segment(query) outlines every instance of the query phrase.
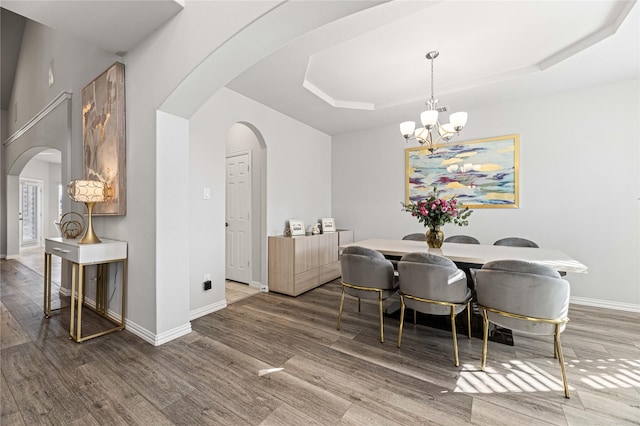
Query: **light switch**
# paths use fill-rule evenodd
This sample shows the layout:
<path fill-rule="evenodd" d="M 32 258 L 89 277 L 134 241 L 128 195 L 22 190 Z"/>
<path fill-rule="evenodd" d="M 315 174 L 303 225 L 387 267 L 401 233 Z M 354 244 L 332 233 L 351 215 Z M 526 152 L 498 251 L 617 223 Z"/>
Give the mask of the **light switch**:
<path fill-rule="evenodd" d="M 204 188 L 203 191 L 203 198 L 206 199 L 210 199 L 211 197 L 211 189 L 209 188 Z"/>

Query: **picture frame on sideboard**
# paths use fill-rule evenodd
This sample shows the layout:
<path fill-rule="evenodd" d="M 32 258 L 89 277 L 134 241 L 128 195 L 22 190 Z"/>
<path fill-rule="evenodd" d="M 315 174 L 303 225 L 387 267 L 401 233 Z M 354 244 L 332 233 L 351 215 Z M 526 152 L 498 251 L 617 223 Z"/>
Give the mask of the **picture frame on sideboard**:
<path fill-rule="evenodd" d="M 289 219 L 289 227 L 292 236 L 296 236 L 305 235 L 305 229 L 303 221 L 299 219 Z"/>
<path fill-rule="evenodd" d="M 327 233 L 336 232 L 336 229 L 335 222 L 334 218 L 323 218 L 321 219 L 322 227 L 322 231 L 323 233 Z"/>

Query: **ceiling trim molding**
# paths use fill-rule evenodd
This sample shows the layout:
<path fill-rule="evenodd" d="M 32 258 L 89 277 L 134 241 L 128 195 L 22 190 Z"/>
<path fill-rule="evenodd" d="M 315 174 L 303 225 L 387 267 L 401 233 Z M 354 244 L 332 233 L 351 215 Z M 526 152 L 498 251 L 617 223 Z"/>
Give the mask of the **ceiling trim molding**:
<path fill-rule="evenodd" d="M 555 65 L 576 54 L 615 34 L 637 2 L 635 1 L 624 2 L 619 13 L 612 23 L 604 27 L 590 35 L 538 63 L 538 67 L 543 70 Z"/>

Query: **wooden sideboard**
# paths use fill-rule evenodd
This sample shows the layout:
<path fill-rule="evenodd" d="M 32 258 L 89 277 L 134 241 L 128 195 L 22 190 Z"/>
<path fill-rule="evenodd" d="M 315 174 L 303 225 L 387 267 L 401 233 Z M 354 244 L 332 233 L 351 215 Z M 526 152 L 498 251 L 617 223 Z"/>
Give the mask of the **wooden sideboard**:
<path fill-rule="evenodd" d="M 338 254 L 338 247 L 343 244 L 353 243 L 353 230 L 338 230 L 337 232 L 314 235 L 309 235 L 292 237 L 272 236 L 268 237 L 268 250 L 269 258 L 268 262 L 269 290 L 293 296 L 298 295 L 341 276 Z"/>

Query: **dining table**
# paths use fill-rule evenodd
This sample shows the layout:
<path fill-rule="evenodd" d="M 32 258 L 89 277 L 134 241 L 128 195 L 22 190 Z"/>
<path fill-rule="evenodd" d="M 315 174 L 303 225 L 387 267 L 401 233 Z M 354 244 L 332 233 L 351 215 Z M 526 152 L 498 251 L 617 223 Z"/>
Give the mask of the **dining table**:
<path fill-rule="evenodd" d="M 510 259 L 527 261 L 551 267 L 563 276 L 569 273 L 576 273 L 583 274 L 588 272 L 588 267 L 572 257 L 557 249 L 456 243 L 444 242 L 440 248 L 430 248 L 425 241 L 386 239 L 368 239 L 338 246 L 340 254 L 346 247 L 357 246 L 372 249 L 382 253 L 388 260 L 399 261 L 403 255 L 410 253 L 421 252 L 436 254 L 452 260 L 460 269 L 464 270 L 468 278 L 467 283 L 472 292 L 472 336 L 481 337 L 482 329 L 482 320 L 475 299 L 475 286 L 470 269 L 480 269 L 485 264 L 492 261 Z M 513 346 L 513 337 L 510 329 L 494 326 L 489 335 L 489 340 Z M 384 311 L 388 315 L 395 315 L 399 309 L 399 300 L 391 299 Z M 438 325 L 438 319 L 427 317 L 427 325 L 443 328 L 447 327 L 446 322 Z"/>
<path fill-rule="evenodd" d="M 491 261 L 508 259 L 528 261 L 548 266 L 563 274 L 570 273 L 588 273 L 588 267 L 572 257 L 557 249 L 474 244 L 452 243 L 444 242 L 441 248 L 430 248 L 424 241 L 385 239 L 369 239 L 339 246 L 339 251 L 350 246 L 359 246 L 375 250 L 392 259 L 398 259 L 406 254 L 416 252 L 426 252 L 441 255 L 451 260 L 460 267 L 480 268 L 486 263 Z"/>

